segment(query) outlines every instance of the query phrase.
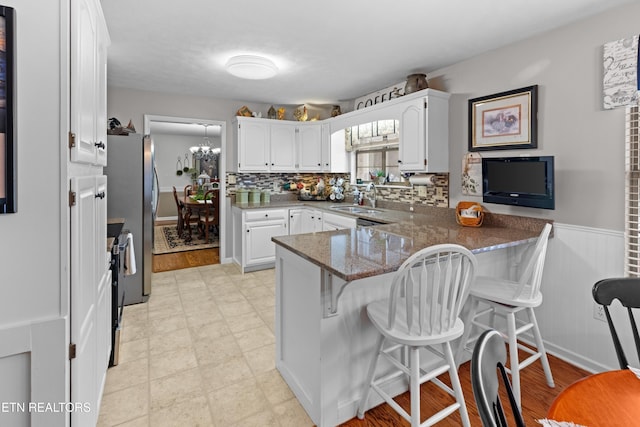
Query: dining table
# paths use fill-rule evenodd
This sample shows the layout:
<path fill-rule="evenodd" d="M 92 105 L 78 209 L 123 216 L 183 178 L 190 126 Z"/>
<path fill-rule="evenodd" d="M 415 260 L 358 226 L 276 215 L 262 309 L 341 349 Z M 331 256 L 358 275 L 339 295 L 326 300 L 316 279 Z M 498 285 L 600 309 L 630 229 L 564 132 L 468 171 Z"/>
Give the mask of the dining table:
<path fill-rule="evenodd" d="M 192 197 L 192 195 L 183 195 L 182 201 L 186 210 L 185 215 L 185 223 L 189 224 L 190 217 L 195 213 L 198 213 L 205 208 L 205 200 L 198 200 Z M 188 235 L 187 240 L 189 241 L 192 239 L 191 228 L 187 227 L 188 231 Z M 210 189 L 216 191 L 219 189 Z M 208 203 L 212 203 L 209 200 Z"/>
<path fill-rule="evenodd" d="M 579 380 L 568 386 L 556 397 L 547 413 L 547 418 L 551 420 L 570 422 L 589 427 L 640 426 L 640 379 L 631 371 L 626 369 L 610 371 L 594 374 Z"/>

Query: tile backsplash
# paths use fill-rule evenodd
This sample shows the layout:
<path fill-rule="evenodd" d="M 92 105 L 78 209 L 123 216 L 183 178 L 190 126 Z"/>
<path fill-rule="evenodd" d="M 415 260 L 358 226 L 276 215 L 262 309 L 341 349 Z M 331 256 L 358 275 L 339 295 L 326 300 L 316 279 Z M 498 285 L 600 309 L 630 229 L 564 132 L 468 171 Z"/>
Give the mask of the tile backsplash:
<path fill-rule="evenodd" d="M 300 182 L 309 185 L 317 183 L 319 177 L 323 178 L 328 187 L 330 178 L 343 178 L 347 184 L 350 180 L 350 173 L 226 173 L 226 193 L 228 197 L 234 195 L 237 187 L 242 186 L 248 188 L 254 187 L 272 190 L 274 194 L 295 194 L 295 192 L 283 190 L 283 183 Z M 435 174 L 435 185 L 421 188 L 426 189 L 426 195 L 420 195 L 420 187 L 377 186 L 377 199 L 391 202 L 438 207 L 449 207 L 449 174 Z M 352 190 L 348 184 L 345 186 L 346 202 L 352 202 Z M 235 179 L 236 184 L 228 184 L 231 176 Z"/>

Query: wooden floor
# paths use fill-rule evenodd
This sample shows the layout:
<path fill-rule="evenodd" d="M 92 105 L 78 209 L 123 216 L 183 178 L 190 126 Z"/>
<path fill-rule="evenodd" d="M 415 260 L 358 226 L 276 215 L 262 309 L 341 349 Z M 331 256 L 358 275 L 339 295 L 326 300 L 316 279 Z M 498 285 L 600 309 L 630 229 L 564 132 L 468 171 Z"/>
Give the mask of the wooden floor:
<path fill-rule="evenodd" d="M 219 254 L 219 248 L 212 248 L 210 249 L 204 249 L 165 254 L 157 255 L 153 254 L 153 272 L 158 272 L 169 271 L 193 267 L 195 267 L 220 263 Z"/>
<path fill-rule="evenodd" d="M 590 374 L 586 371 L 580 369 L 553 356 L 549 356 L 551 368 L 555 383 L 555 388 L 549 388 L 546 384 L 546 380 L 540 362 L 535 362 L 530 366 L 521 371 L 522 393 L 522 412 L 526 426 L 534 426 L 539 425 L 536 420 L 546 417 L 547 411 L 556 396 L 566 387 L 577 380 Z M 359 427 L 368 426 L 382 427 L 409 426 L 411 425 L 398 415 L 387 403 L 375 407 L 366 413 L 363 421 L 355 418 L 341 425 L 347 427 Z M 447 405 L 454 402 L 453 398 L 433 384 L 423 384 L 421 388 L 421 421 Z M 476 407 L 470 380 L 470 363 L 468 362 L 460 366 L 459 374 L 468 411 L 470 416 L 471 426 L 482 426 Z M 439 423 L 435 426 L 462 426 L 458 411 Z M 410 408 L 409 393 L 407 392 L 395 399 L 407 412 Z M 501 399 L 506 412 L 508 405 L 507 395 L 501 392 Z M 508 425 L 515 425 L 512 418 L 508 418 Z"/>
<path fill-rule="evenodd" d="M 212 248 L 210 249 L 204 249 L 157 255 L 153 254 L 152 272 L 161 272 L 215 264 L 220 264 L 219 252 L 219 248 Z M 169 225 L 176 224 L 175 221 L 157 221 L 154 225 Z"/>

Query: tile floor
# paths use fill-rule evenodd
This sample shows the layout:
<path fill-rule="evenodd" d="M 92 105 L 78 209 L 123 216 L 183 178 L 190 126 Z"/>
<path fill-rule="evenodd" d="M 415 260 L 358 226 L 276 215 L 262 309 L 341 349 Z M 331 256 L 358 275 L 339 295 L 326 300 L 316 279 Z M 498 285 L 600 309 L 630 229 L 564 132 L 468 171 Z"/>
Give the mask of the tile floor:
<path fill-rule="evenodd" d="M 152 274 L 152 295 L 147 303 L 127 306 L 124 311 L 119 364 L 109 369 L 98 423 L 98 427 L 179 426 L 222 427 L 243 426 L 313 426 L 311 421 L 275 368 L 274 305 L 274 270 L 244 274 L 233 264 L 216 265 Z"/>

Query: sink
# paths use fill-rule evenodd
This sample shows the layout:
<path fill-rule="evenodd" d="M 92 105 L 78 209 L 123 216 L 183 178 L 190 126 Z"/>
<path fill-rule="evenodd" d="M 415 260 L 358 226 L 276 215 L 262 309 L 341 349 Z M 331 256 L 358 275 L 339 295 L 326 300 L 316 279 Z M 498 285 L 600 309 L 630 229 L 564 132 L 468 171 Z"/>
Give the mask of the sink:
<path fill-rule="evenodd" d="M 377 209 L 358 206 L 332 206 L 330 209 L 341 212 L 344 212 L 356 214 L 376 214 L 382 212 Z"/>

